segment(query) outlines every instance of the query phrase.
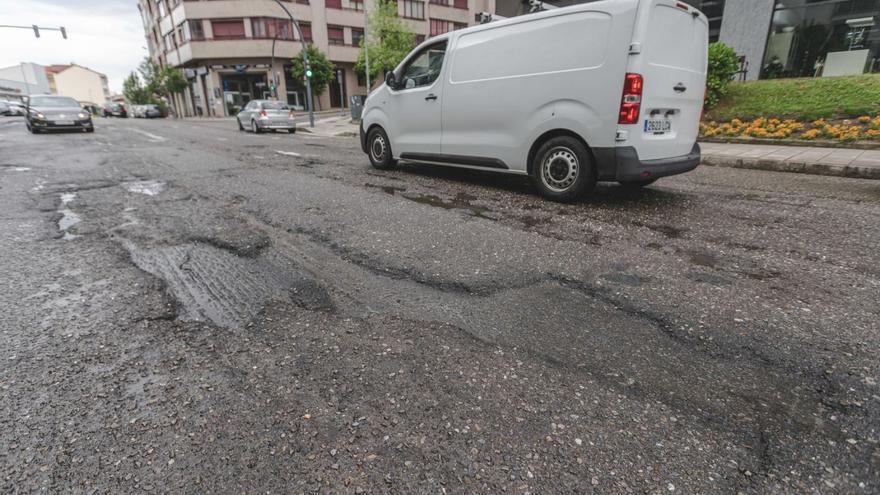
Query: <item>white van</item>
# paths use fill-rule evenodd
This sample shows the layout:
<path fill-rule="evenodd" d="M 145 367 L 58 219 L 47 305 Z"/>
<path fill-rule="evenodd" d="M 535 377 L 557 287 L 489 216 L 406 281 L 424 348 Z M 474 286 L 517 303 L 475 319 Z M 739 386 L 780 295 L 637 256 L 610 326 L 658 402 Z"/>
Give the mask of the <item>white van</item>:
<path fill-rule="evenodd" d="M 706 82 L 708 31 L 707 17 L 692 7 L 677 0 L 606 0 L 536 13 L 447 33 L 422 42 L 366 99 L 361 126 L 361 144 L 375 168 L 388 169 L 401 159 L 531 176 L 544 197 L 567 202 L 589 193 L 597 181 L 614 181 L 633 186 L 644 186 L 661 177 L 694 170 L 701 158 L 696 142 Z"/>

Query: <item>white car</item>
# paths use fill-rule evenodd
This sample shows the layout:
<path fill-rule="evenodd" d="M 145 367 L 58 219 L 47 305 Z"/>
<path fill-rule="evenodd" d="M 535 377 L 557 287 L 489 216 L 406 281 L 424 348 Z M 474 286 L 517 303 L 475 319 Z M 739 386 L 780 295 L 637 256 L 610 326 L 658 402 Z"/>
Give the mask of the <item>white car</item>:
<path fill-rule="evenodd" d="M 704 14 L 677 0 L 605 0 L 531 14 L 451 32 L 422 42 L 366 99 L 361 126 L 361 144 L 375 168 L 388 169 L 401 159 L 531 176 L 540 192 L 551 200 L 572 201 L 589 193 L 598 181 L 617 181 L 630 186 L 645 186 L 660 177 L 687 172 L 699 165 L 700 151 L 696 142 L 705 90 L 709 25 Z"/>

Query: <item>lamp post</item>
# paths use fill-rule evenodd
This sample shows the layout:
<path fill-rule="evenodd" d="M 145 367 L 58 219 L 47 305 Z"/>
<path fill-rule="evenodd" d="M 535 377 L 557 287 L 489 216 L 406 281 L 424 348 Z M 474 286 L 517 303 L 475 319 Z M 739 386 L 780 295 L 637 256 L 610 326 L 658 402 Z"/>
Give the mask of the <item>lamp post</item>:
<path fill-rule="evenodd" d="M 274 0 L 285 12 L 288 16 L 296 29 L 301 41 L 303 53 L 304 64 L 306 72 L 310 72 L 310 62 L 308 56 L 308 49 L 301 29 L 298 23 L 286 7 L 282 4 L 280 0 Z M 311 84 L 311 77 L 306 76 L 307 102 L 309 116 L 309 124 L 311 128 L 315 126 Z"/>
<path fill-rule="evenodd" d="M 369 62 L 368 39 L 368 32 L 369 28 L 368 23 L 367 0 L 363 0 L 364 20 L 364 34 L 363 41 L 364 45 L 365 65 L 365 76 L 366 80 L 367 96 L 370 92 L 370 77 Z"/>

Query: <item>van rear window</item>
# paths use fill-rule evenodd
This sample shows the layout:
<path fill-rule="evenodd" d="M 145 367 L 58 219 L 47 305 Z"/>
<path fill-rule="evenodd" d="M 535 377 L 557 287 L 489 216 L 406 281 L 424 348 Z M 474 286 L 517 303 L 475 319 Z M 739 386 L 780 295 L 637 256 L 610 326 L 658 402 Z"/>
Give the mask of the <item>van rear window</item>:
<path fill-rule="evenodd" d="M 580 12 L 527 22 L 518 25 L 464 34 L 460 38 L 454 52 L 451 79 L 452 83 L 458 83 L 598 67 L 604 63 L 608 36 L 611 25 L 611 16 L 601 12 Z"/>

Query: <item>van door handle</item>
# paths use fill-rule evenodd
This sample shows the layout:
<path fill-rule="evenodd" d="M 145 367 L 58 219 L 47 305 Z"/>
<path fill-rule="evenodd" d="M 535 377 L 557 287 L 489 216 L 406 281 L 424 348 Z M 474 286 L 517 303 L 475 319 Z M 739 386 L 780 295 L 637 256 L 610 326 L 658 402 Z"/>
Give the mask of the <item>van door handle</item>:
<path fill-rule="evenodd" d="M 438 97 L 437 96 L 433 94 L 429 94 L 429 95 L 425 97 L 426 102 L 427 101 L 429 100 L 434 101 L 432 100 L 437 100 Z"/>
<path fill-rule="evenodd" d="M 680 93 L 685 92 L 687 88 L 685 87 L 683 83 L 679 83 L 673 88 L 676 92 Z"/>

